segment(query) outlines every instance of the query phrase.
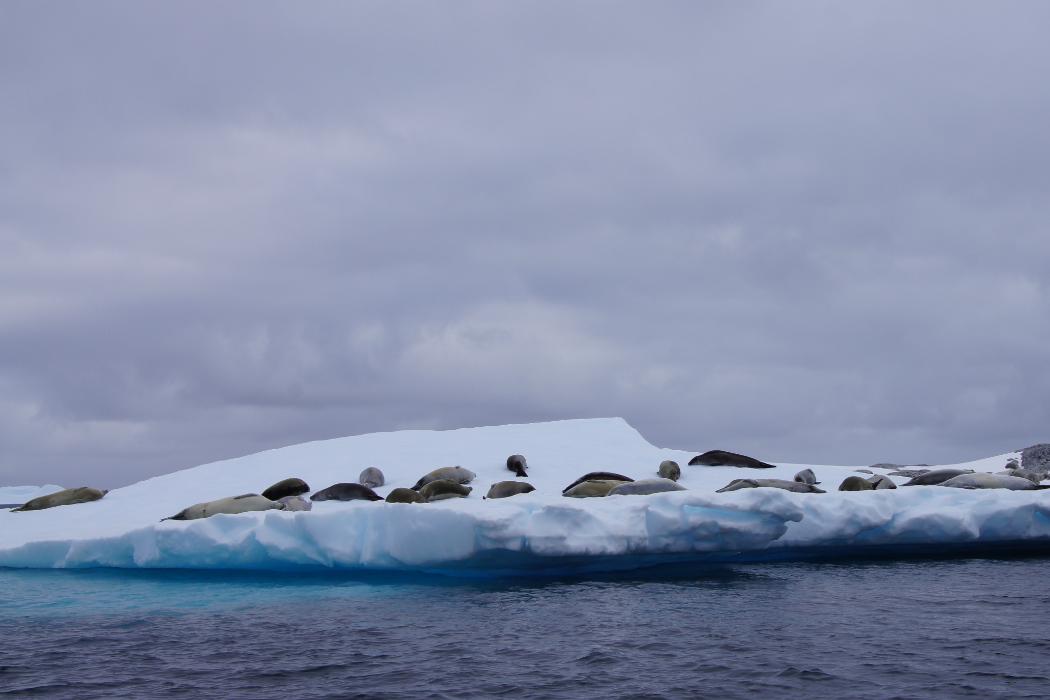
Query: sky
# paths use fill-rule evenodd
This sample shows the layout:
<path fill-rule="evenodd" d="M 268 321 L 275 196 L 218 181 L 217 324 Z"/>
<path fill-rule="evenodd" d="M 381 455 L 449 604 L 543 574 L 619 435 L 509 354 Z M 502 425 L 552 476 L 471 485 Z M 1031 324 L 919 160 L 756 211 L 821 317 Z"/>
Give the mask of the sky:
<path fill-rule="evenodd" d="M 680 2 L 646 3 L 47 2 L 6 0 L 0 4 L 0 484 L 121 485 L 184 467 L 308 440 L 409 428 L 443 428 L 621 415 L 654 444 L 688 450 L 727 449 L 774 461 L 845 464 L 962 461 L 1050 441 L 1050 58 L 1050 4 L 1042 2 Z"/>

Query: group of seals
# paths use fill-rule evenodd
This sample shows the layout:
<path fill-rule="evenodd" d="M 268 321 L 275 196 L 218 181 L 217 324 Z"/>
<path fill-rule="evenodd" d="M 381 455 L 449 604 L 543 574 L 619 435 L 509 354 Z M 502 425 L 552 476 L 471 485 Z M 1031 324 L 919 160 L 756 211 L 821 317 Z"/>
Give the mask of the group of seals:
<path fill-rule="evenodd" d="M 59 506 L 70 505 L 90 502 L 98 500 L 104 497 L 108 491 L 87 487 L 78 487 L 64 490 L 32 499 L 18 507 L 12 509 L 12 512 L 32 511 L 46 509 Z"/>

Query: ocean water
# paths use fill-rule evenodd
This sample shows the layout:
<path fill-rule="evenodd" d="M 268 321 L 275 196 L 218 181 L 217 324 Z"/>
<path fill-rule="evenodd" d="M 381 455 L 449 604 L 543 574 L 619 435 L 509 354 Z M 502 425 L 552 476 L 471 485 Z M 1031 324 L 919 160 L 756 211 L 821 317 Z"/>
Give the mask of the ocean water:
<path fill-rule="evenodd" d="M 733 698 L 764 696 L 783 698 L 1021 698 L 1050 697 L 1050 557 L 1022 556 L 1007 558 L 679 566 L 603 576 L 464 580 L 435 576 L 391 576 L 114 571 L 0 571 L 0 696 L 71 698 Z"/>

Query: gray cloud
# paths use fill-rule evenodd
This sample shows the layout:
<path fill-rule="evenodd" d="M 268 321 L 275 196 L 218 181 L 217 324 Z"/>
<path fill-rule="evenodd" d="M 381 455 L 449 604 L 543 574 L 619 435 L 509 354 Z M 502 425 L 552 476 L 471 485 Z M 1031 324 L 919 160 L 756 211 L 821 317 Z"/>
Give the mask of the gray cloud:
<path fill-rule="evenodd" d="M 1045 4 L 712 4 L 527 6 L 514 4 L 187 4 L 7 2 L 0 9 L 0 320 L 0 483 L 122 483 L 197 463 L 298 441 L 404 427 L 449 427 L 598 415 L 623 415 L 658 445 L 746 450 L 768 459 L 852 463 L 888 460 L 947 461 L 987 455 L 1048 439 L 1050 308 L 1045 273 L 1050 256 L 1050 149 Z"/>

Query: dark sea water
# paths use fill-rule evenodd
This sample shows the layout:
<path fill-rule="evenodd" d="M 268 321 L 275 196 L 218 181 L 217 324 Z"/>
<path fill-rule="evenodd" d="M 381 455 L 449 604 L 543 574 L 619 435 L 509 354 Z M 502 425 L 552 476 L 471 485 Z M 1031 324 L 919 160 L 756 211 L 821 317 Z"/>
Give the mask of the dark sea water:
<path fill-rule="evenodd" d="M 762 564 L 669 569 L 572 579 L 451 580 L 439 577 L 153 572 L 0 570 L 0 696 L 72 698 L 757 698 L 1047 698 L 1050 693 L 1050 557 L 1018 558 Z"/>

